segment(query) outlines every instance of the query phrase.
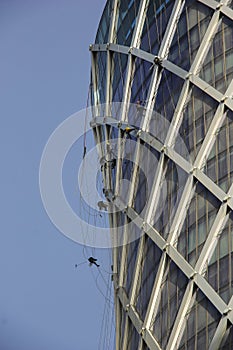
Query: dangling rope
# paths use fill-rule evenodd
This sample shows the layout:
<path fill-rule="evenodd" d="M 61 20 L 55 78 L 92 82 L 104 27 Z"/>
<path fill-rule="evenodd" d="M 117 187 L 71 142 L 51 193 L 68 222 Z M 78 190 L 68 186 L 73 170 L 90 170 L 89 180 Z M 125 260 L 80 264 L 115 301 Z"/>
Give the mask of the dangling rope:
<path fill-rule="evenodd" d="M 96 270 L 95 266 L 93 270 L 91 267 L 91 274 L 94 282 L 97 289 L 104 299 L 104 304 L 103 315 L 101 325 L 101 329 L 98 349 L 110 349 L 110 343 L 113 342 L 112 335 L 114 334 L 113 330 L 115 329 L 114 316 L 114 303 L 112 297 L 112 292 L 111 279 L 110 274 L 106 280 L 98 266 Z M 88 261 L 83 261 L 78 264 L 74 264 L 76 268 L 80 266 L 89 262 L 91 258 L 89 258 Z M 99 281 L 100 277 L 102 281 Z M 95 261 L 97 260 L 93 258 Z"/>
<path fill-rule="evenodd" d="M 105 333 L 104 337 L 105 339 L 104 341 L 108 348 L 110 343 L 110 339 L 112 332 L 110 328 L 106 334 L 106 326 L 112 327 L 106 318 L 113 317 L 113 306 L 114 304 L 112 298 L 111 286 L 108 284 L 111 283 L 111 274 L 97 265 L 97 267 L 93 267 L 98 271 L 94 271 L 91 267 L 91 273 L 95 283 L 96 287 L 105 300 L 105 327 L 103 328 Z M 87 150 L 87 135 L 88 109 L 91 88 L 90 84 L 87 100 L 85 119 L 84 127 L 83 146 L 83 167 L 81 170 L 81 177 L 80 186 L 85 186 L 85 157 Z M 82 223 L 80 228 L 82 232 L 83 236 L 83 255 L 86 260 L 75 265 L 76 268 L 88 262 L 88 256 L 96 256 L 95 252 L 95 248 L 86 246 L 86 240 L 88 236 L 88 227 L 86 227 L 84 232 Z M 84 209 L 84 217 L 87 218 L 87 222 L 93 222 L 95 227 L 99 218 L 99 214 L 94 212 L 91 208 L 87 207 L 82 197 L 80 191 L 80 210 L 83 211 Z M 108 282 L 106 281 L 102 271 L 109 275 Z M 87 196 L 91 195 L 87 190 Z M 103 281 L 99 281 L 100 278 Z"/>
<path fill-rule="evenodd" d="M 90 82 L 89 86 L 87 98 L 86 107 L 85 117 L 84 130 L 83 148 L 83 160 L 86 154 L 87 149 L 86 144 L 86 135 L 87 125 L 88 109 L 90 96 L 91 88 L 92 84 Z"/>
<path fill-rule="evenodd" d="M 103 280 L 106 287 L 107 287 L 107 292 L 108 290 L 108 286 L 106 281 L 104 280 L 102 275 L 101 274 L 99 269 L 98 268 L 98 272 L 97 276 L 95 276 L 93 271 L 91 268 L 91 273 L 93 278 L 95 282 L 96 287 L 102 296 L 104 297 L 105 301 L 107 301 L 113 305 L 114 305 L 113 301 L 111 299 L 107 298 L 103 291 L 101 289 L 98 283 L 98 279 L 100 275 L 101 276 Z"/>
<path fill-rule="evenodd" d="M 85 168 L 84 170 L 85 162 L 85 157 L 87 150 L 87 132 L 88 112 L 88 108 L 90 101 L 91 89 L 92 85 L 90 82 L 89 86 L 86 104 L 86 108 L 84 125 L 83 138 L 83 166 L 81 170 L 81 178 L 80 185 L 82 188 L 85 184 L 84 185 L 85 177 Z M 85 203 L 81 195 L 81 192 L 79 191 L 80 214 L 83 216 L 87 218 L 87 222 L 89 223 L 90 222 L 90 218 L 91 216 L 95 218 L 96 218 L 97 214 L 96 213 L 92 213 L 89 207 L 87 209 Z M 88 256 L 93 255 L 94 255 L 92 250 L 92 253 L 88 252 L 86 244 L 86 240 L 88 236 L 88 232 L 83 232 L 83 227 L 81 222 L 81 226 L 80 228 L 82 232 L 84 245 L 83 243 L 83 255 L 86 260 Z M 87 195 L 89 195 L 88 190 L 87 188 Z M 84 229 L 87 230 L 87 227 Z"/>
<path fill-rule="evenodd" d="M 78 264 L 75 264 L 75 268 L 77 268 L 82 265 L 87 263 L 86 259 L 85 261 L 82 262 Z"/>
<path fill-rule="evenodd" d="M 111 280 L 110 275 L 106 282 L 105 280 L 99 269 L 98 270 L 106 286 L 106 291 L 104 308 L 102 320 L 101 329 L 98 347 L 98 350 L 105 349 L 109 349 L 113 348 L 113 341 L 112 336 L 114 332 L 112 331 L 115 329 L 114 314 L 114 304 L 112 301 L 111 297 L 112 293 Z M 111 343 L 112 341 L 112 347 L 111 345 L 110 347 Z"/>

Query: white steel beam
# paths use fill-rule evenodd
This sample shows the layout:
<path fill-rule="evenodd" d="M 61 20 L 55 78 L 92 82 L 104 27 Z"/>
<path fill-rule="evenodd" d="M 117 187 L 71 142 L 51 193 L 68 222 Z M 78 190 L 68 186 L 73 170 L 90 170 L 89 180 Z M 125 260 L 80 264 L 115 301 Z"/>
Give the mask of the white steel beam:
<path fill-rule="evenodd" d="M 218 241 L 222 231 L 226 223 L 227 217 L 228 219 L 227 212 L 227 204 L 223 204 L 220 208 L 214 222 L 208 235 L 197 262 L 194 269 L 198 272 L 203 275 L 205 272 L 209 261 L 213 253 Z"/>
<path fill-rule="evenodd" d="M 185 292 L 184 296 L 178 311 L 176 318 L 175 323 L 172 329 L 167 345 L 166 349 L 169 350 L 174 350 L 178 348 L 178 345 L 180 340 L 182 336 L 183 319 L 184 319 L 187 312 L 190 304 L 192 300 L 194 300 L 193 292 L 194 288 L 194 284 L 193 281 L 189 281 L 188 285 Z"/>
<path fill-rule="evenodd" d="M 137 350 L 143 350 L 143 340 L 144 339 L 140 338 Z"/>
<path fill-rule="evenodd" d="M 169 129 L 165 143 L 165 144 L 170 146 L 173 144 L 176 137 L 183 118 L 182 117 L 183 110 L 186 102 L 189 96 L 190 82 L 195 82 L 195 76 L 199 71 L 201 67 L 201 64 L 208 53 L 208 49 L 214 34 L 217 30 L 219 22 L 219 18 L 220 14 L 218 10 L 213 16 L 209 24 L 206 32 L 192 64 L 189 73 L 188 73 L 177 104 L 172 121 L 171 126 Z M 203 85 L 206 84 L 202 81 Z M 204 86 L 203 90 L 206 88 Z M 213 89 L 216 91 L 218 90 Z"/>
<path fill-rule="evenodd" d="M 150 329 L 150 327 L 154 314 L 156 314 L 159 306 L 161 291 L 161 287 L 162 281 L 165 271 L 166 266 L 167 258 L 166 252 L 164 252 L 161 257 L 157 274 L 154 283 L 153 288 L 150 299 L 148 305 L 143 327 L 147 329 Z"/>
<path fill-rule="evenodd" d="M 143 29 L 143 27 L 147 13 L 148 6 L 149 4 L 149 0 L 141 0 L 139 7 L 138 13 L 136 21 L 135 29 L 133 33 L 131 44 L 131 47 L 139 48 L 140 44 L 140 40 Z"/>
<path fill-rule="evenodd" d="M 215 10 L 219 4 L 220 3 L 214 0 L 196 0 L 199 2 L 212 9 Z"/>
<path fill-rule="evenodd" d="M 185 216 L 191 200 L 195 191 L 195 186 L 192 184 L 194 183 L 192 174 L 190 174 L 186 182 L 183 192 L 186 195 L 183 195 L 181 200 L 179 202 L 171 227 L 170 232 L 168 236 L 168 240 L 169 244 L 176 246 L 177 242 L 178 236 L 182 228 L 185 218 Z"/>
<path fill-rule="evenodd" d="M 213 338 L 209 346 L 209 350 L 219 350 L 223 337 L 227 330 L 227 324 L 228 322 L 226 316 L 224 316 L 220 321 Z"/>
<path fill-rule="evenodd" d="M 175 114 L 165 142 L 169 146 L 173 144 L 182 120 L 181 116 L 184 105 L 184 103 L 188 96 L 189 82 L 199 82 L 199 79 L 195 75 L 199 73 L 202 64 L 208 52 L 211 43 L 220 23 L 220 11 L 216 8 L 203 39 L 191 66 L 189 74 L 183 88 L 185 94 L 185 98 L 182 94 L 180 98 L 182 102 Z M 182 312 L 182 308 L 187 311 L 192 299 L 187 291 L 184 297 L 172 330 L 177 329 L 177 333 L 183 334 L 185 323 L 185 316 L 186 312 Z M 213 185 L 213 182 L 209 183 L 209 179 L 207 176 L 204 181 L 207 188 L 219 198 L 217 195 L 222 195 L 221 191 Z M 178 337 L 173 330 L 170 336 L 167 348 L 170 349 L 176 349 Z M 220 97 L 219 102 L 221 101 L 222 97 L 216 90 L 209 87 L 205 88 L 205 83 L 201 80 L 202 90 L 208 91 L 209 95 L 216 98 Z M 189 191 L 183 191 L 181 202 L 188 202 L 189 199 L 193 191 L 190 186 Z M 196 169 L 197 165 L 195 162 L 193 174 L 198 179 L 205 177 L 203 173 Z M 173 242 L 179 236 L 179 232 L 181 229 L 181 224 L 178 230 L 174 230 L 178 232 L 171 232 L 170 242 Z M 209 251 L 206 244 L 206 248 L 203 254 L 202 258 L 206 258 Z M 183 221 L 189 206 L 185 205 L 183 213 Z M 197 271 L 200 272 L 202 268 L 204 263 L 200 264 L 201 259 L 196 266 L 201 268 Z M 196 276 L 195 281 L 200 280 L 199 275 Z M 203 153 L 206 155 L 210 148 L 206 150 Z M 223 225 L 225 217 L 224 215 L 221 223 Z M 220 223 L 216 223 L 216 228 L 221 228 L 217 225 Z M 219 124 L 223 121 L 223 118 L 220 119 Z M 222 108 L 222 116 L 223 114 L 224 105 Z M 216 302 L 219 307 L 219 300 Z M 211 238 L 215 234 L 211 232 L 212 233 Z M 222 219 L 221 211 L 219 211 L 221 216 Z M 196 268 L 194 273 L 196 274 Z"/>
<path fill-rule="evenodd" d="M 231 20 L 233 21 L 233 10 L 227 6 L 223 5 L 220 9 L 223 15 L 227 17 Z"/>
<path fill-rule="evenodd" d="M 167 349 L 176 349 L 183 333 L 185 323 L 185 316 L 194 299 L 193 292 L 196 284 L 199 288 L 223 316 L 220 322 L 210 346 L 210 350 L 217 349 L 221 342 L 225 331 L 227 322 L 233 323 L 232 299 L 228 306 L 208 283 L 202 275 L 205 271 L 206 264 L 210 259 L 227 219 L 227 207 L 233 208 L 233 187 L 226 193 L 222 190 L 201 171 L 216 138 L 216 133 L 224 119 L 224 106 L 233 110 L 232 92 L 233 86 L 233 81 L 225 94 L 219 92 L 197 76 L 221 20 L 221 13 L 233 20 L 233 11 L 226 6 L 227 0 L 220 4 L 213 0 L 198 0 L 215 11 L 189 72 L 186 72 L 166 59 L 179 16 L 185 1 L 177 0 L 171 16 L 160 48 L 158 57 L 160 62 L 155 63 L 148 95 L 146 115 L 142 124 L 142 131 L 138 138 L 135 155 L 135 164 L 140 158 L 140 138 L 148 140 L 149 136 L 144 133 L 150 120 L 154 101 L 160 81 L 162 67 L 185 80 L 181 95 L 176 107 L 172 124 L 169 129 L 163 150 L 157 140 L 153 140 L 156 149 L 161 153 L 157 177 L 153 185 L 153 193 L 149 200 L 148 209 L 144 218 L 139 217 L 132 207 L 138 176 L 138 166 L 134 166 L 128 206 L 121 204 L 121 206 L 126 208 L 126 214 L 130 219 L 135 220 L 135 224 L 142 228 L 142 221 L 144 231 L 163 252 L 146 315 L 144 322 L 140 319 L 134 307 L 136 299 L 137 284 L 142 262 L 145 242 L 144 234 L 140 240 L 131 291 L 129 300 L 124 293 L 123 287 L 118 289 L 118 297 L 137 331 L 151 349 L 160 349 L 159 345 L 149 329 L 153 315 L 156 313 L 159 301 L 161 282 L 165 274 L 166 256 L 170 257 L 184 274 L 190 279 L 187 287 L 172 331 L 168 341 Z M 220 200 L 221 205 L 198 260 L 194 268 L 182 257 L 175 247 L 190 200 L 194 191 L 193 179 L 197 179 L 201 183 Z M 173 150 L 175 139 L 182 120 L 182 114 L 185 103 L 189 97 L 191 83 L 196 86 L 217 101 L 219 105 L 193 166 Z M 149 225 L 158 196 L 160 179 L 163 173 L 164 154 L 189 174 L 188 179 L 167 240 L 163 239 L 159 232 Z M 130 99 L 132 79 L 134 71 L 134 57 L 139 57 L 150 62 L 154 61 L 154 56 L 139 49 L 141 34 L 149 0 L 142 0 L 130 48 L 114 44 L 112 39 L 116 24 L 111 26 L 110 43 L 106 45 L 95 45 L 91 46 L 92 54 L 92 64 L 94 103 L 96 107 L 99 101 L 97 85 L 96 65 L 94 51 L 108 51 L 107 67 L 107 87 L 106 94 L 107 100 L 111 102 L 110 76 L 111 60 L 111 51 L 129 54 L 123 102 L 125 102 L 121 118 L 123 122 L 127 122 L 127 104 Z M 126 260 L 126 251 L 122 254 L 119 284 L 122 285 L 124 273 L 124 264 Z M 117 190 L 115 195 L 119 195 L 119 183 L 121 176 L 121 161 L 117 160 Z M 128 337 L 127 330 L 125 334 L 123 348 L 127 349 Z M 101 138 L 97 125 L 95 136 L 99 142 Z M 120 156 L 122 151 L 122 141 L 119 139 L 118 150 Z M 108 130 L 106 126 L 106 138 L 109 139 Z M 106 181 L 110 187 L 109 173 Z M 119 137 L 123 137 L 119 126 Z M 116 14 L 118 5 L 113 6 Z M 119 202 L 118 196 L 113 202 Z M 141 341 L 139 348 L 143 346 Z"/>
<path fill-rule="evenodd" d="M 224 3 L 220 3 L 214 0 L 197 0 L 197 1 L 214 10 L 219 9 L 223 15 L 224 15 L 230 19 L 231 20 L 233 20 L 233 10 L 229 7 L 226 5 L 230 2 L 228 1 Z"/>
<path fill-rule="evenodd" d="M 156 149 L 160 153 L 164 152 L 164 154 L 188 174 L 192 174 L 195 180 L 197 180 L 217 198 L 218 198 L 220 202 L 224 202 L 227 195 L 227 193 L 225 192 L 217 185 L 205 174 L 199 169 L 195 165 L 192 165 L 175 151 L 172 147 L 163 145 L 160 149 L 160 143 L 156 138 L 151 135 L 146 135 L 146 133 L 142 131 L 138 136 L 138 138 L 148 143 L 152 147 Z M 229 200 L 227 205 L 233 210 L 233 201 Z M 147 141 L 150 140 L 150 142 Z M 137 162 L 138 165 L 138 159 Z"/>
<path fill-rule="evenodd" d="M 145 235 L 143 234 L 139 241 L 138 250 L 137 254 L 135 267 L 133 275 L 132 284 L 130 293 L 130 297 L 129 301 L 130 305 L 134 305 L 136 303 L 136 299 L 138 288 L 140 288 L 140 283 L 138 283 L 141 273 L 142 275 L 142 271 L 143 265 L 142 267 L 143 260 L 143 256 L 145 245 Z"/>
<path fill-rule="evenodd" d="M 164 59 L 161 63 L 161 67 L 164 68 L 175 75 L 183 79 L 189 80 L 193 85 L 197 87 L 218 102 L 223 102 L 229 109 L 233 111 L 233 102 L 231 98 L 225 98 L 224 94 L 223 94 L 217 90 L 198 76 L 189 72 L 184 70 L 168 60 Z M 99 51 L 105 51 L 110 50 L 116 52 L 127 54 L 131 51 L 131 55 L 134 55 L 135 57 L 139 57 L 149 62 L 153 63 L 155 59 L 155 56 L 146 52 L 142 50 L 131 48 L 126 46 L 118 45 L 113 45 L 109 44 L 108 50 L 107 48 L 107 44 L 100 45 L 91 45 L 90 49 L 92 52 Z M 158 73 L 156 69 L 156 66 L 153 73 L 152 80 L 158 80 L 157 77 Z M 176 110 L 173 114 L 177 114 Z M 152 101 L 153 103 L 154 99 L 153 97 Z M 149 110 L 149 104 L 147 108 Z M 152 108 L 153 104 L 152 103 L 151 108 Z M 147 128 L 145 128 L 145 126 L 143 130 Z"/>
<path fill-rule="evenodd" d="M 164 153 L 162 153 L 159 160 L 157 169 L 155 169 L 155 181 L 153 181 L 153 185 L 152 186 L 150 195 L 148 199 L 145 216 L 145 222 L 151 223 L 152 217 L 156 210 L 159 203 L 159 198 L 161 183 L 162 179 L 164 176 L 164 167 L 166 167 Z"/>
<path fill-rule="evenodd" d="M 129 326 L 129 318 L 130 317 L 126 316 L 125 326 L 124 333 L 123 341 L 122 350 L 128 350 L 128 342 Z"/>
<path fill-rule="evenodd" d="M 132 77 L 134 73 L 135 65 L 133 56 L 129 53 L 126 74 L 126 79 L 124 87 L 123 102 L 123 107 L 121 113 L 121 120 L 126 121 L 128 120 L 127 112 L 128 110 L 128 101 L 130 101 L 132 80 Z M 143 26 L 149 1 L 147 0 L 141 0 L 136 25 L 133 33 L 131 45 L 133 47 L 139 47 L 140 43 L 140 39 L 143 28 Z M 130 205 L 132 204 L 133 194 L 135 190 L 136 184 L 136 177 L 138 170 L 137 160 L 139 160 L 139 154 L 140 139 L 138 139 L 138 153 L 135 151 L 135 158 L 133 174 L 132 179 L 132 183 L 129 195 L 129 201 Z M 116 190 L 116 193 L 119 193 L 119 186 L 121 170 L 120 169 L 122 165 L 122 160 L 121 162 L 119 158 L 117 161 Z M 121 154 L 122 144 L 120 138 L 118 141 L 118 149 Z M 144 237 L 140 242 L 141 252 L 143 251 L 144 241 Z M 133 293 L 131 293 L 131 298 L 133 298 L 135 291 L 134 292 L 135 287 L 133 285 Z M 125 253 L 126 246 L 124 249 L 124 255 Z M 122 281 L 122 273 L 121 275 L 121 283 Z M 120 131 L 119 129 L 119 135 L 121 136 Z"/>
<path fill-rule="evenodd" d="M 140 218 L 140 223 L 138 220 L 133 222 L 141 228 L 143 221 L 144 232 L 153 240 L 160 250 L 165 251 L 172 260 L 188 278 L 193 280 L 203 293 L 210 301 L 221 314 L 224 314 L 224 310 L 227 308 L 227 304 L 223 301 L 216 291 L 211 287 L 204 277 L 199 274 L 183 257 L 177 250 L 174 246 L 170 245 L 164 238 L 162 238 L 158 231 L 148 223 L 145 223 L 143 218 Z M 116 206 L 119 207 L 119 203 L 121 202 L 120 208 L 125 208 L 125 212 L 132 221 L 136 217 L 140 217 L 140 215 L 131 208 L 126 208 L 126 206 L 118 197 Z M 228 318 L 231 323 L 231 320 L 228 316 Z M 135 213 L 132 215 L 133 211 Z"/>
<path fill-rule="evenodd" d="M 179 18 L 184 5 L 184 0 L 176 0 L 173 9 L 162 41 L 159 49 L 158 56 L 159 62 L 161 62 L 167 57 L 169 50 L 175 31 L 177 24 Z M 159 65 L 155 64 L 148 93 L 146 107 L 146 113 L 142 125 L 142 130 L 146 130 L 152 113 L 156 95 L 161 78 L 162 74 Z"/>
<path fill-rule="evenodd" d="M 128 299 L 124 289 L 120 287 L 117 292 L 118 296 L 123 308 L 127 314 L 130 319 L 136 330 L 141 336 L 144 340 L 149 348 L 152 350 L 162 350 L 157 341 L 153 335 L 150 331 L 150 330 L 143 328 L 143 323 L 138 314 L 133 306 L 129 304 L 129 299 Z M 127 350 L 127 347 L 124 348 L 124 346 L 127 346 L 128 337 L 128 328 L 126 333 L 127 337 L 124 337 L 124 341 L 123 348 Z M 128 327 L 126 324 L 126 328 Z"/>
<path fill-rule="evenodd" d="M 197 75 L 199 72 L 202 66 L 202 64 L 208 52 L 211 43 L 215 34 L 216 34 L 219 24 L 220 17 L 220 13 L 219 8 L 213 15 L 206 31 L 198 50 L 191 67 L 190 69 L 190 73 Z"/>
<path fill-rule="evenodd" d="M 146 16 L 147 7 L 148 7 L 149 0 L 141 0 L 139 7 L 136 23 L 134 30 L 132 35 L 131 46 L 129 49 L 128 55 L 128 59 L 126 73 L 126 77 L 124 87 L 122 111 L 122 115 L 121 118 L 124 122 L 128 120 L 128 111 L 129 103 L 131 95 L 131 86 L 132 86 L 135 67 L 135 59 L 136 58 L 131 55 L 131 48 L 136 47 L 134 48 L 139 48 L 140 43 L 140 39 L 143 28 L 144 21 Z"/>
<path fill-rule="evenodd" d="M 167 58 L 171 44 L 172 42 L 179 18 L 183 9 L 185 2 L 186 1 L 180 0 L 176 0 L 171 14 L 168 22 L 167 27 L 162 40 L 159 51 L 158 56 L 162 58 L 163 59 Z"/>
<path fill-rule="evenodd" d="M 93 115 L 99 114 L 98 111 L 97 107 L 99 103 L 99 96 L 97 82 L 98 79 L 97 76 L 96 62 L 95 55 L 96 55 L 93 51 L 91 54 L 91 68 L 92 80 L 92 84 L 94 100 L 94 108 L 95 108 L 94 112 L 95 114 Z"/>
<path fill-rule="evenodd" d="M 115 334 L 116 332 L 116 337 L 115 342 L 116 350 L 121 350 L 120 337 L 121 329 L 120 331 L 121 324 L 120 319 L 121 321 L 121 309 L 120 302 L 117 296 L 115 291 L 114 290 L 114 295 L 115 313 L 115 319 L 116 329 Z"/>
<path fill-rule="evenodd" d="M 113 5 L 111 19 L 109 33 L 108 39 L 108 43 L 114 43 L 116 39 L 116 32 L 118 17 L 118 12 L 120 0 L 113 0 Z"/>
<path fill-rule="evenodd" d="M 127 257 L 127 249 L 128 237 L 129 233 L 128 231 L 129 225 L 129 221 L 127 216 L 125 214 L 125 222 L 123 234 L 123 240 L 121 260 L 119 275 L 119 280 L 118 285 L 119 287 L 123 287 L 124 282 L 126 275 L 127 269 L 126 271 Z"/>
<path fill-rule="evenodd" d="M 150 330 L 146 329 L 143 329 L 142 333 L 142 337 L 149 348 L 149 349 L 154 350 L 162 350 L 162 349 L 157 341 Z"/>
<path fill-rule="evenodd" d="M 232 296 L 229 303 L 225 313 L 222 317 L 215 332 L 214 336 L 209 346 L 209 350 L 217 350 L 221 347 L 219 346 L 224 346 L 224 337 L 226 341 L 227 336 L 229 333 L 227 332 L 228 322 L 227 315 L 230 313 L 232 313 L 233 305 L 233 296 Z"/>
<path fill-rule="evenodd" d="M 162 42 L 160 47 L 158 56 L 164 58 L 167 56 L 169 49 L 175 30 L 176 26 L 176 22 L 180 15 L 182 8 L 183 1 L 177 0 L 175 5 L 171 16 Z M 148 124 L 152 114 L 152 108 L 154 101 L 161 79 L 161 71 L 159 66 L 155 65 L 152 76 L 147 98 L 146 113 L 141 127 L 142 131 L 146 130 Z M 145 222 L 149 223 L 158 203 L 157 198 L 158 198 L 160 181 L 163 174 L 164 162 L 164 154 L 162 154 L 159 161 L 158 167 L 156 171 L 155 179 L 152 186 L 152 190 L 148 202 L 145 217 Z M 139 277 L 142 261 L 142 255 L 144 248 L 145 242 L 145 238 L 141 236 L 137 257 L 132 289 L 131 294 L 131 303 L 135 303 L 136 291 L 137 282 Z M 158 271 L 158 277 L 157 282 L 161 282 L 164 271 L 164 267 L 161 261 Z M 157 285 L 158 288 L 154 287 L 155 292 L 156 296 L 160 291 L 160 285 Z M 151 304 L 155 304 L 155 300 L 151 300 Z M 140 140 L 136 143 L 140 146 Z M 146 324 L 149 324 L 148 316 Z M 138 161 L 140 156 L 138 155 Z"/>
<path fill-rule="evenodd" d="M 110 115 L 109 106 L 112 100 L 112 92 L 111 77 L 112 73 L 113 57 L 112 53 L 108 50 L 107 50 L 106 55 L 107 55 L 106 76 L 106 87 L 105 92 L 106 106 L 107 110 L 105 111 L 106 115 Z M 113 0 L 113 5 L 109 31 L 108 42 L 114 42 L 115 30 L 117 26 L 117 11 L 119 3 L 119 0 Z M 105 48 L 108 49 L 108 45 Z"/>
<path fill-rule="evenodd" d="M 220 103 L 217 109 L 210 126 L 204 139 L 199 152 L 196 158 L 194 166 L 200 169 L 202 169 L 204 165 L 213 146 L 216 139 L 216 135 L 218 130 L 222 124 L 224 120 L 225 117 L 224 112 L 224 104 Z"/>

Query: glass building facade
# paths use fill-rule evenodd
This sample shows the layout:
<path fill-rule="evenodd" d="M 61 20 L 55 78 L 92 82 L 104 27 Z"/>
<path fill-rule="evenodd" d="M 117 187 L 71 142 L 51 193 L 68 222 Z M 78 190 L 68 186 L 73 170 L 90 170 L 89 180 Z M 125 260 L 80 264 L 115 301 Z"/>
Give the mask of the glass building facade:
<path fill-rule="evenodd" d="M 233 184 L 233 5 L 233 1 L 197 0 L 108 0 L 101 19 L 94 44 L 90 46 L 92 60 L 91 79 L 91 101 L 93 108 L 93 119 L 92 126 L 101 157 L 106 159 L 106 166 L 102 168 L 105 196 L 119 210 L 109 215 L 111 227 L 117 227 L 118 242 L 113 248 L 113 279 L 115 294 L 116 326 L 116 349 L 123 350 L 133 349 L 233 349 Z M 108 152 L 115 139 L 114 161 L 108 158 Z M 140 166 L 143 162 L 143 172 Z"/>

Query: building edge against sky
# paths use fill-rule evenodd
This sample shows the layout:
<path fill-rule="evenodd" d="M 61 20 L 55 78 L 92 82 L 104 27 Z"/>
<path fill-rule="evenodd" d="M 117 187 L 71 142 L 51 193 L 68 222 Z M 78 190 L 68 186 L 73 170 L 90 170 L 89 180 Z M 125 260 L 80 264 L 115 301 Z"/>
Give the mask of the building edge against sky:
<path fill-rule="evenodd" d="M 233 243 L 233 99 L 233 3 L 229 1 L 218 2 L 213 0 L 184 1 L 178 0 L 108 0 L 97 32 L 95 44 L 90 46 L 92 60 L 91 79 L 91 100 L 93 107 L 93 130 L 97 143 L 106 142 L 108 146 L 100 148 L 101 159 L 106 161 L 102 172 L 106 197 L 120 210 L 110 216 L 111 226 L 117 227 L 123 241 L 131 234 L 138 238 L 129 243 L 113 248 L 113 262 L 116 320 L 116 349 L 233 349 L 233 300 L 232 293 L 233 271 L 232 259 Z M 108 150 L 117 138 L 114 159 L 109 157 Z M 130 181 L 127 191 L 123 185 L 122 179 Z M 137 165 L 145 162 L 144 173 Z M 97 107 L 102 104 L 107 104 L 101 108 Z"/>

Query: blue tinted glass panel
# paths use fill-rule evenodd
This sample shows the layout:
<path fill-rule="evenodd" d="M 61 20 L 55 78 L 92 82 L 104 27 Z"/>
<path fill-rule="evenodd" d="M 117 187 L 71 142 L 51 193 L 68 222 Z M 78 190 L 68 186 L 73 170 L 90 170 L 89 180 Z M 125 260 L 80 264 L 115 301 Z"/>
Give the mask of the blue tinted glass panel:
<path fill-rule="evenodd" d="M 124 88 L 126 69 L 128 56 L 123 54 L 118 53 L 114 53 L 113 56 L 113 72 L 114 72 L 111 77 L 112 81 L 112 101 L 115 102 L 121 102 L 123 98 L 123 94 Z"/>
<path fill-rule="evenodd" d="M 163 278 L 161 289 L 160 301 L 159 308 L 152 326 L 153 326 L 153 332 L 156 338 L 163 349 L 166 349 L 167 342 L 173 327 L 174 322 L 186 288 L 187 283 L 187 279 L 184 275 L 172 261 L 168 259 L 167 266 Z"/>
<path fill-rule="evenodd" d="M 161 256 L 161 252 L 152 240 L 147 236 L 146 237 L 143 258 L 141 262 L 141 267 L 142 271 L 139 282 L 138 287 L 137 295 L 136 308 L 141 318 L 144 320 L 148 305 L 151 295 L 154 283 L 158 268 Z"/>
<path fill-rule="evenodd" d="M 97 57 L 97 72 L 98 80 L 97 78 L 98 90 L 98 95 L 99 103 L 105 103 L 106 99 L 106 57 L 106 52 L 98 52 Z"/>
<path fill-rule="evenodd" d="M 142 34 L 141 44 L 140 48 L 146 51 L 154 54 L 158 54 L 159 49 L 171 14 L 172 9 L 174 5 L 174 0 L 151 0 L 149 4 Z"/>
<path fill-rule="evenodd" d="M 194 267 L 196 263 L 206 239 L 207 236 L 212 226 L 217 213 L 220 206 L 220 202 L 202 186 L 203 185 L 198 184 L 194 195 L 190 203 L 187 213 L 180 235 L 178 239 L 178 250 L 185 258 Z"/>
<path fill-rule="evenodd" d="M 109 29 L 111 21 L 113 6 L 114 1 L 112 0 L 108 0 L 105 7 L 104 11 L 101 18 L 97 33 L 95 41 L 95 43 L 100 43 L 98 44 L 107 43 L 108 41 Z"/>
<path fill-rule="evenodd" d="M 171 46 L 168 57 L 168 59 L 178 65 L 185 70 L 189 70 L 191 65 L 193 62 L 201 42 L 207 29 L 213 12 L 210 8 L 205 6 L 200 3 L 191 1 L 187 1 L 184 7 L 178 23 L 178 24 Z"/>
<path fill-rule="evenodd" d="M 132 0 L 128 1 L 122 0 L 120 1 L 119 12 L 119 13 L 117 29 L 117 43 L 121 44 L 122 45 L 130 46 L 131 41 L 134 28 L 135 28 L 136 20 L 138 12 L 138 8 L 140 3 L 140 0 Z"/>
<path fill-rule="evenodd" d="M 200 73 L 200 77 L 208 83 L 219 91 L 223 93 L 225 92 L 233 76 L 233 67 L 232 63 L 233 57 L 233 39 L 232 41 L 233 33 L 233 29 L 232 22 L 224 18 L 220 25 L 216 34 L 213 39 L 213 42 L 211 46 L 203 64 L 203 67 Z"/>
<path fill-rule="evenodd" d="M 217 108 L 217 102 L 197 88 L 193 87 L 191 91 L 189 99 L 185 105 L 183 112 L 183 118 L 179 130 L 179 138 L 177 138 L 175 146 L 175 150 L 181 155 L 191 162 L 195 162 L 194 161 L 199 151 L 203 141 Z"/>
<path fill-rule="evenodd" d="M 207 160 L 204 170 L 205 173 L 217 184 L 226 192 L 228 191 L 232 183 L 233 177 L 233 123 L 233 114 L 231 111 L 227 111 L 223 123 L 216 136 L 216 140 L 210 153 Z"/>

